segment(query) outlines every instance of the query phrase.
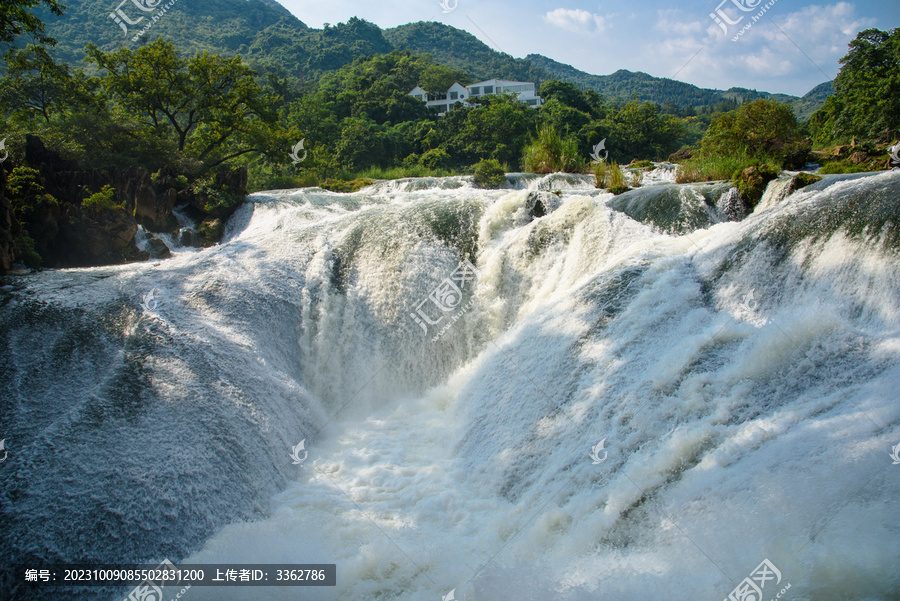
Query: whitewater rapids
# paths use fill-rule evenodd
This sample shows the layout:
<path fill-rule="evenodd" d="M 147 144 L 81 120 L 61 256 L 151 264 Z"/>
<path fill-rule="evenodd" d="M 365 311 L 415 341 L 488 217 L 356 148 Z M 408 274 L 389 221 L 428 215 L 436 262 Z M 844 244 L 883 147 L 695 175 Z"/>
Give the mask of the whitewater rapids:
<path fill-rule="evenodd" d="M 0 293 L 0 409 L 9 458 L 0 467 L 4 533 L 0 535 L 0 560 L 216 563 L 337 563 L 337 587 L 191 588 L 184 600 L 439 600 L 453 589 L 456 600 L 568 600 L 724 599 L 766 559 L 780 571 L 779 583 L 766 582 L 762 597 L 801 600 L 900 600 L 900 467 L 889 454 L 900 441 L 900 172 L 825 179 L 786 197 L 786 180 L 773 182 L 758 209 L 741 222 L 726 221 L 720 207 L 730 193 L 724 184 L 673 185 L 664 177 L 616 199 L 580 176 L 511 176 L 505 190 L 481 191 L 463 177 L 382 182 L 350 195 L 311 189 L 254 193 L 231 220 L 222 245 L 148 264 L 51 272 L 8 280 Z M 308 454 L 298 465 L 291 452 L 302 439 Z"/>

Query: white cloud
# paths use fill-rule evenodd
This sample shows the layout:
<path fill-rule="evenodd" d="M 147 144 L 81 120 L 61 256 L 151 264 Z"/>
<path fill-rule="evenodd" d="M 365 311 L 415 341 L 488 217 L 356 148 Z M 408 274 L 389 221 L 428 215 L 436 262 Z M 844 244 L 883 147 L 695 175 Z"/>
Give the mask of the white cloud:
<path fill-rule="evenodd" d="M 606 20 L 603 16 L 595 14 L 582 9 L 572 9 L 558 8 L 545 14 L 543 18 L 545 21 L 557 27 L 578 33 L 590 33 L 602 31 L 606 28 Z"/>

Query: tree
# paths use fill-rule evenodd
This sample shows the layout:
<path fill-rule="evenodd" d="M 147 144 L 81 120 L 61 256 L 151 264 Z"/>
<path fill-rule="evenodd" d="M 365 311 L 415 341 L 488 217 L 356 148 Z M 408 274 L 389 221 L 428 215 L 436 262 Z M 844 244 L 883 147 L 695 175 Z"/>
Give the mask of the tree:
<path fill-rule="evenodd" d="M 680 147 L 681 141 L 685 134 L 685 127 L 680 119 L 671 115 L 660 114 L 658 105 L 648 102 L 639 102 L 633 99 L 617 111 L 612 111 L 601 123 L 601 129 L 608 131 L 609 140 L 606 145 L 613 159 L 623 162 L 627 162 L 635 158 L 648 159 L 661 159 Z"/>
<path fill-rule="evenodd" d="M 846 141 L 853 137 L 876 137 L 887 131 L 900 129 L 900 27 L 889 31 L 870 29 L 860 32 L 850 44 L 848 53 L 840 61 L 843 65 L 834 83 L 835 94 L 826 99 L 825 105 L 810 117 L 809 126 L 817 143 L 823 144 L 834 141 Z"/>
<path fill-rule="evenodd" d="M 107 72 L 102 81 L 105 92 L 141 119 L 156 135 L 173 138 L 178 151 L 199 160 L 203 171 L 236 157 L 252 152 L 273 151 L 290 143 L 290 136 L 275 126 L 277 116 L 273 107 L 280 99 L 264 93 L 254 78 L 255 73 L 241 61 L 240 57 L 228 58 L 203 53 L 188 59 L 181 58 L 172 43 L 160 39 L 135 51 L 125 48 L 106 54 L 93 45 L 87 46 L 88 60 Z"/>
<path fill-rule="evenodd" d="M 585 113 L 591 113 L 591 106 L 584 94 L 571 83 L 557 80 L 550 80 L 543 83 L 540 88 L 540 96 L 546 101 L 554 98 L 564 105 Z M 594 95 L 590 99 L 595 100 Z"/>
<path fill-rule="evenodd" d="M 451 145 L 469 165 L 481 159 L 492 158 L 511 166 L 517 165 L 530 132 L 534 131 L 536 111 L 517 99 L 511 94 L 499 95 L 495 94 L 474 99 L 476 107 L 464 113 L 465 119 L 462 130 L 452 139 Z M 455 109 L 450 115 L 464 109 Z M 442 121 L 448 118 L 443 116 Z"/>
<path fill-rule="evenodd" d="M 749 156 L 760 159 L 774 158 L 781 161 L 801 148 L 803 144 L 802 135 L 790 106 L 771 99 L 759 99 L 741 106 L 738 110 L 714 116 L 702 142 L 701 151 L 705 156 L 735 154 L 746 151 Z"/>
<path fill-rule="evenodd" d="M 37 41 L 44 44 L 56 45 L 56 41 L 52 37 L 45 35 L 45 27 L 43 22 L 32 14 L 30 9 L 43 3 L 50 9 L 51 13 L 57 16 L 62 16 L 65 6 L 60 4 L 55 0 L 4 0 L 0 5 L 0 43 L 12 44 L 17 36 L 24 34 L 29 34 Z"/>
<path fill-rule="evenodd" d="M 49 123 L 54 113 L 82 105 L 90 105 L 95 99 L 93 94 L 96 90 L 96 81 L 88 77 L 79 69 L 73 77 L 67 65 L 55 62 L 43 46 L 29 45 L 23 50 L 12 50 L 7 56 L 7 75 L 0 83 L 0 107 L 26 121 L 33 116 L 38 116 Z"/>

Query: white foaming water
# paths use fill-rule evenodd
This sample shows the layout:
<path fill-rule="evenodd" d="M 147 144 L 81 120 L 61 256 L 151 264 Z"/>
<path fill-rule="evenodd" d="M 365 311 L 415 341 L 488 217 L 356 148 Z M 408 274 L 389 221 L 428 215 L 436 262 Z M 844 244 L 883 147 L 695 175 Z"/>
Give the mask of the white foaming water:
<path fill-rule="evenodd" d="M 465 178 L 381 182 L 351 195 L 312 189 L 258 193 L 230 220 L 223 244 L 156 263 L 39 274 L 6 301 L 0 329 L 8 340 L 0 380 L 20 454 L 34 453 L 27 463 L 5 462 L 0 482 L 16 499 L 0 554 L 29 537 L 67 559 L 172 560 L 178 563 L 336 563 L 336 588 L 190 588 L 189 599 L 439 599 L 454 588 L 456 600 L 723 599 L 767 557 L 783 576 L 763 589 L 767 600 L 790 582 L 789 599 L 896 599 L 900 473 L 888 453 L 900 440 L 900 267 L 897 229 L 900 172 L 822 181 L 782 199 L 776 192 L 742 222 L 722 222 L 714 207 L 727 185 L 673 187 L 614 199 L 583 176 L 510 174 L 507 190 L 479 191 Z M 411 316 L 437 290 L 465 259 L 477 267 L 478 282 L 464 287 L 461 311 L 424 331 Z M 308 459 L 294 466 L 291 448 L 305 438 Z M 58 517 L 73 514 L 71 525 L 57 529 Z"/>
<path fill-rule="evenodd" d="M 900 467 L 892 466 L 887 452 L 900 438 L 896 392 L 900 382 L 900 267 L 896 251 L 873 231 L 867 240 L 836 227 L 785 235 L 777 224 L 829 211 L 834 199 L 853 193 L 897 193 L 900 175 L 883 174 L 769 203 L 741 223 L 722 223 L 675 238 L 605 207 L 605 195 L 569 184 L 556 211 L 536 220 L 527 216 L 527 190 L 558 189 L 560 180 L 533 178 L 519 190 L 479 191 L 467 186 L 418 189 L 389 184 L 355 196 L 353 211 L 318 204 L 303 193 L 261 195 L 247 229 L 230 242 L 266 250 L 255 260 L 241 259 L 245 272 L 291 260 L 306 270 L 306 290 L 323 291 L 334 271 L 335 249 L 354 239 L 353 267 L 340 294 L 328 291 L 304 331 L 304 384 L 331 416 L 267 520 L 229 525 L 184 562 L 337 563 L 338 587 L 269 589 L 261 599 L 439 599 L 453 588 L 457 599 L 572 599 L 723 598 L 766 557 L 783 575 L 772 597 L 788 582 L 792 599 L 894 599 L 900 586 L 895 563 L 900 544 L 896 529 Z M 407 315 L 457 264 L 456 248 L 424 241 L 422 219 L 433 225 L 444 217 L 477 232 L 475 305 L 439 342 L 431 343 Z M 247 599 L 247 589 L 193 589 L 192 599 Z M 588 454 L 603 439 L 608 457 L 596 465 Z M 405 331 L 398 345 L 387 332 Z"/>

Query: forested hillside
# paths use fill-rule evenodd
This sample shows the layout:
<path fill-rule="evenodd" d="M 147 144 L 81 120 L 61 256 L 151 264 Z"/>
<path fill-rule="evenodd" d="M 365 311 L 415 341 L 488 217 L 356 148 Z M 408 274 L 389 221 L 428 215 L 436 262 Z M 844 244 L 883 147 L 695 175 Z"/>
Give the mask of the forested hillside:
<path fill-rule="evenodd" d="M 516 58 L 492 48 L 470 33 L 441 23 L 418 22 L 384 30 L 366 21 L 351 16 L 346 22 L 316 30 L 308 27 L 274 0 L 207 0 L 201 3 L 177 1 L 152 27 L 135 41 L 147 19 L 138 25 L 118 25 L 111 16 L 117 5 L 106 0 L 83 0 L 69 5 L 62 17 L 54 16 L 45 8 L 35 12 L 47 25 L 47 32 L 59 41 L 54 57 L 71 65 L 79 65 L 84 55 L 83 48 L 90 42 L 107 52 L 120 47 L 136 48 L 161 36 L 189 55 L 203 51 L 230 56 L 238 54 L 252 67 L 289 79 L 305 90 L 313 89 L 321 77 L 351 63 L 354 58 L 386 53 L 398 49 L 431 54 L 437 63 L 465 72 L 474 80 L 500 78 L 535 82 L 538 86 L 544 81 L 556 79 L 571 82 L 583 90 L 593 90 L 612 100 L 624 102 L 637 95 L 640 100 L 666 105 L 669 112 L 690 107 L 724 110 L 733 103 L 769 97 L 791 104 L 799 118 L 806 118 L 825 102 L 821 94 L 803 98 L 735 88 L 727 91 L 704 89 L 684 82 L 623 70 L 607 75 L 593 75 L 537 54 Z M 135 21 L 140 15 L 140 11 L 127 2 L 121 9 Z M 159 0 L 147 0 L 144 4 L 156 6 Z"/>

